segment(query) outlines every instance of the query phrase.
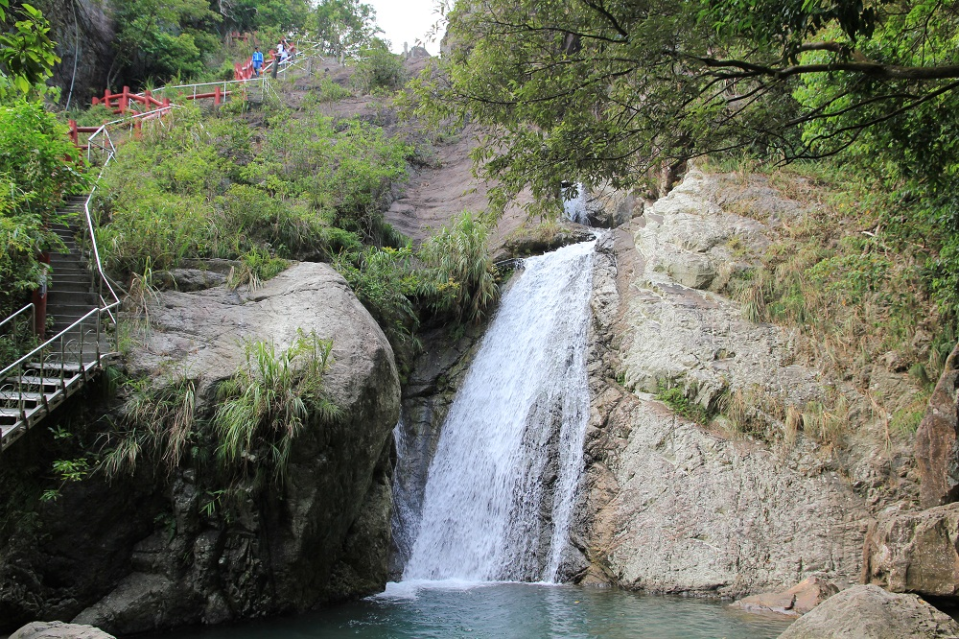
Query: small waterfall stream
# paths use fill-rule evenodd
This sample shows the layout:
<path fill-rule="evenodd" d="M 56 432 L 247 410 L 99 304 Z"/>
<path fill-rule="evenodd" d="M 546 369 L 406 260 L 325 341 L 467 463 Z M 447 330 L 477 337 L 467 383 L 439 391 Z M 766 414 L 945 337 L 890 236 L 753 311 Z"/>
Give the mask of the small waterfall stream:
<path fill-rule="evenodd" d="M 504 298 L 448 414 L 428 476 L 417 535 L 403 575 L 404 580 L 553 581 L 560 579 L 582 464 L 583 441 L 589 409 L 586 352 L 594 241 L 566 247 L 549 254 L 528 259 Z"/>
<path fill-rule="evenodd" d="M 577 223 L 586 226 L 591 226 L 587 206 L 587 197 L 586 190 L 583 184 L 577 182 L 577 197 L 563 201 L 565 218 Z"/>

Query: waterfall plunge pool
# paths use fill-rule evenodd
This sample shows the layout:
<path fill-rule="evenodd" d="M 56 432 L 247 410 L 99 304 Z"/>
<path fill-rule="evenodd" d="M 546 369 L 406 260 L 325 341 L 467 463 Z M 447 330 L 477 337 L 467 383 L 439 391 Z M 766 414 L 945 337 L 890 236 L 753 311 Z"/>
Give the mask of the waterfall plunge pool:
<path fill-rule="evenodd" d="M 390 583 L 382 595 L 300 616 L 274 619 L 243 624 L 175 633 L 177 639 L 457 639 L 771 639 L 783 632 L 790 622 L 756 616 L 731 610 L 722 602 L 682 597 L 642 595 L 619 590 L 589 589 L 574 586 L 519 583 L 416 582 Z"/>

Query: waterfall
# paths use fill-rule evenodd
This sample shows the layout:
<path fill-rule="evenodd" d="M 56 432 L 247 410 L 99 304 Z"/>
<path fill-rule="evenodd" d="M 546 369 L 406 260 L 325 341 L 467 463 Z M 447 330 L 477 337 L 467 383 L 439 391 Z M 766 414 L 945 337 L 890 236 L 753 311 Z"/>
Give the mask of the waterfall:
<path fill-rule="evenodd" d="M 419 528 L 403 579 L 437 579 L 554 581 L 560 578 L 583 460 L 583 442 L 589 410 L 586 363 L 586 349 L 594 241 L 566 247 L 543 256 L 528 259 L 505 296 L 447 416 L 428 474 Z"/>
<path fill-rule="evenodd" d="M 587 196 L 585 186 L 581 183 L 577 183 L 577 197 L 563 201 L 565 217 L 573 222 L 587 226 L 591 226 L 589 218 L 589 212 L 587 208 Z"/>

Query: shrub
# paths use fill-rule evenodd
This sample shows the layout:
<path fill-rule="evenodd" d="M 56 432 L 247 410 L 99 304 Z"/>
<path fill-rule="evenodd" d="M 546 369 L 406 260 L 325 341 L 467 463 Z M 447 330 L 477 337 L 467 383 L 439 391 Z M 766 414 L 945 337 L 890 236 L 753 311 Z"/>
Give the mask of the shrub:
<path fill-rule="evenodd" d="M 499 289 L 496 278 L 497 273 L 488 250 L 488 227 L 469 212 L 464 212 L 449 229 L 445 227 L 422 245 L 419 255 L 429 271 L 419 289 L 430 309 L 436 314 L 457 321 L 479 322 L 499 298 Z"/>
<path fill-rule="evenodd" d="M 367 93 L 376 93 L 381 91 L 392 92 L 402 88 L 408 79 L 408 75 L 403 65 L 403 56 L 393 54 L 384 48 L 371 48 L 360 53 L 359 59 L 352 80 L 355 86 Z"/>

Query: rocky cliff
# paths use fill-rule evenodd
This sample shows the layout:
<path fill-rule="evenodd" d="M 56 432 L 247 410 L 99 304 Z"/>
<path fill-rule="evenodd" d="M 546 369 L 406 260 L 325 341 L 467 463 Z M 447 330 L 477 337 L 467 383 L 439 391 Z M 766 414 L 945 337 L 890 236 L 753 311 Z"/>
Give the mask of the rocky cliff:
<path fill-rule="evenodd" d="M 723 294 L 730 275 L 751 265 L 729 248 L 735 243 L 761 252 L 776 225 L 803 217 L 804 206 L 777 193 L 760 179 L 744 182 L 731 176 L 708 176 L 694 169 L 672 193 L 647 208 L 605 241 L 595 275 L 592 375 L 593 411 L 587 441 L 588 471 L 579 542 L 593 560 L 586 582 L 611 582 L 627 587 L 663 592 L 738 594 L 789 586 L 816 572 L 843 585 L 859 580 L 864 539 L 871 520 L 885 508 L 907 508 L 917 498 L 909 447 L 900 441 L 883 449 L 858 390 L 795 360 L 793 335 L 779 327 L 746 320 L 740 304 Z M 832 385 L 855 407 L 849 414 L 860 442 L 843 450 L 821 445 L 774 408 L 813 402 Z M 738 429 L 726 417 L 731 397 L 737 397 L 770 428 L 762 438 Z M 730 211 L 735 198 L 747 198 L 754 212 L 748 218 Z M 659 400 L 664 394 L 675 399 L 672 406 Z M 675 403 L 689 408 L 685 417 Z"/>
<path fill-rule="evenodd" d="M 93 0 L 40 0 L 34 3 L 51 23 L 51 39 L 57 43 L 56 53 L 62 61 L 54 67 L 52 84 L 62 89 L 61 102 L 65 104 L 69 98 L 71 106 L 89 107 L 91 97 L 101 94 L 107 83 L 107 77 L 114 58 L 113 46 L 114 32 L 113 21 L 109 14 L 109 2 Z"/>
<path fill-rule="evenodd" d="M 391 431 L 399 415 L 399 381 L 391 349 L 381 330 L 335 271 L 323 264 L 298 264 L 255 291 L 232 291 L 224 287 L 191 293 L 168 292 L 148 308 L 150 323 L 127 365 L 132 379 L 152 379 L 154 396 L 162 396 L 163 387 L 189 381 L 196 394 L 196 415 L 208 414 L 217 403 L 217 385 L 244 364 L 244 344 L 259 339 L 284 350 L 304 331 L 333 341 L 333 364 L 323 378 L 323 390 L 339 410 L 330 422 L 314 421 L 294 438 L 284 483 L 241 484 L 231 499 L 201 479 L 194 460 L 169 470 L 152 471 L 146 452 L 135 473 L 109 482 L 101 475 L 65 487 L 56 501 L 36 507 L 36 535 L 10 534 L 0 546 L 0 631 L 37 618 L 75 619 L 121 635 L 195 623 L 210 623 L 305 610 L 319 604 L 377 592 L 386 582 L 390 511 Z M 128 410 L 121 407 L 106 419 L 128 419 Z"/>

